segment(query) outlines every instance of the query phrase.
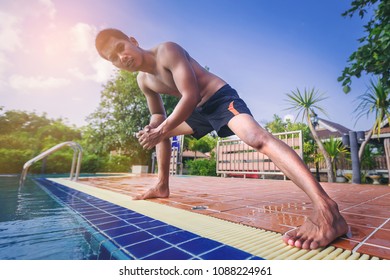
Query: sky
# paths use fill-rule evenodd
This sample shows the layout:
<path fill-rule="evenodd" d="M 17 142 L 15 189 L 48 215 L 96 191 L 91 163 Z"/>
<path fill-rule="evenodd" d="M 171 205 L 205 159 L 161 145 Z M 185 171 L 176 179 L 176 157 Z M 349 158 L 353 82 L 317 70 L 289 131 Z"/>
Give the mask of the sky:
<path fill-rule="evenodd" d="M 111 64 L 98 56 L 94 46 L 94 39 L 99 30 L 110 27 L 117 28 L 136 38 L 142 48 L 149 49 L 162 42 L 173 41 L 185 48 L 201 65 L 206 66 L 236 89 L 248 105 L 257 121 L 262 124 L 273 120 L 274 113 L 281 117 L 296 116 L 295 112 L 288 110 L 287 94 L 297 89 L 301 91 L 314 88 L 328 97 L 320 105 L 328 114 L 317 112 L 320 118 L 324 118 L 355 130 L 368 130 L 372 125 L 374 116 L 356 121 L 357 98 L 366 91 L 370 80 L 368 76 L 352 80 L 352 91 L 346 95 L 342 90 L 342 85 L 337 80 L 347 63 L 348 58 L 359 46 L 358 39 L 364 35 L 363 22 L 359 17 L 345 18 L 340 15 L 350 7 L 352 0 L 239 0 L 35 0 L 0 0 L 0 106 L 5 110 L 21 110 L 41 114 L 46 113 L 49 118 L 64 118 L 68 124 L 80 127 L 87 124 L 86 117 L 97 109 L 104 84 L 115 76 L 115 69 Z"/>

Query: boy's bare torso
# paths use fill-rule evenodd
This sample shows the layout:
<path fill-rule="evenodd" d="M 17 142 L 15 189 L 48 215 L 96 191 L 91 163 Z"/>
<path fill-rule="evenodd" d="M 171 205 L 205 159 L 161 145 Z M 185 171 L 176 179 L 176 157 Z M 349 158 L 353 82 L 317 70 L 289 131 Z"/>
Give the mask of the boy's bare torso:
<path fill-rule="evenodd" d="M 151 52 L 154 55 L 156 64 L 154 73 L 153 74 L 145 72 L 139 72 L 137 81 L 143 89 L 150 93 L 161 94 L 166 94 L 180 98 L 182 95 L 178 89 L 174 78 L 172 72 L 168 69 L 164 63 L 164 57 L 158 50 L 168 43 L 164 43 L 152 49 Z M 200 101 L 197 106 L 200 106 L 206 102 L 216 91 L 226 84 L 226 82 L 217 76 L 208 71 L 196 61 L 183 49 L 181 49 L 185 54 L 182 59 L 187 59 L 186 64 L 188 62 L 196 80 L 196 85 L 192 86 L 197 86 L 200 97 Z"/>

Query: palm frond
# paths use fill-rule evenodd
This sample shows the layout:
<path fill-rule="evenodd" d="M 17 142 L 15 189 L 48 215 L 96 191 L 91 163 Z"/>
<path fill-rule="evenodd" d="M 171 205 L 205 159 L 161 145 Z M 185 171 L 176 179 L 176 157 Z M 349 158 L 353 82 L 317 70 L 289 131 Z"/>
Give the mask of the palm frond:
<path fill-rule="evenodd" d="M 317 104 L 328 98 L 323 93 L 319 93 L 319 91 L 313 88 L 308 90 L 306 88 L 303 93 L 297 88 L 296 90 L 286 94 L 288 98 L 286 100 L 290 106 L 285 110 L 294 110 L 297 114 L 297 118 L 302 114 L 302 120 L 315 110 L 319 111 L 327 115 L 326 111 L 321 107 Z"/>
<path fill-rule="evenodd" d="M 373 131 L 377 131 L 378 135 L 380 132 L 381 124 L 384 119 L 390 115 L 389 111 L 390 103 L 390 94 L 388 89 L 383 86 L 382 82 L 378 79 L 375 83 L 372 79 L 370 82 L 370 85 L 365 93 L 358 96 L 357 101 L 360 101 L 354 111 L 356 115 L 356 120 L 355 125 L 361 117 L 365 116 L 368 117 L 374 113 L 375 115 L 375 119 L 373 127 Z"/>

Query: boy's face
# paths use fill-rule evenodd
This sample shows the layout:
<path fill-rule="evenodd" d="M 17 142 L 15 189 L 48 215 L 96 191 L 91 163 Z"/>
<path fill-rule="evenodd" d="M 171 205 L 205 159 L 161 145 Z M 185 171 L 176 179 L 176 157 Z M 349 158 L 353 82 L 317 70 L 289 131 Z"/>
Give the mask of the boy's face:
<path fill-rule="evenodd" d="M 118 68 L 132 72 L 137 71 L 140 63 L 140 59 L 141 55 L 140 50 L 138 47 L 138 42 L 132 37 L 126 40 L 113 37 L 111 37 L 105 45 L 101 51 L 102 55 L 115 66 Z"/>

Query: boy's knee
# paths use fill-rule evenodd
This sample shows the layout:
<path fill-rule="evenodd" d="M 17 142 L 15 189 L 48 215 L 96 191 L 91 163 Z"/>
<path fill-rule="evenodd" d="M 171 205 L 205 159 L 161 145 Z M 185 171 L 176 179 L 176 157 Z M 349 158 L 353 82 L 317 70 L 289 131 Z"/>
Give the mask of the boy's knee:
<path fill-rule="evenodd" d="M 265 148 L 271 139 L 270 139 L 269 135 L 265 134 L 260 134 L 254 133 L 250 135 L 249 135 L 247 144 L 255 149 L 260 152 L 263 152 Z"/>
<path fill-rule="evenodd" d="M 153 114 L 150 119 L 149 127 L 150 125 L 152 128 L 156 128 L 162 123 L 166 120 L 166 116 L 162 114 Z"/>

